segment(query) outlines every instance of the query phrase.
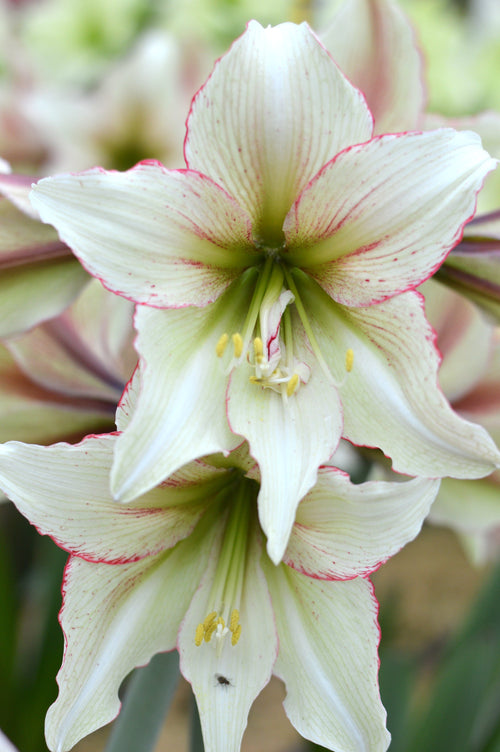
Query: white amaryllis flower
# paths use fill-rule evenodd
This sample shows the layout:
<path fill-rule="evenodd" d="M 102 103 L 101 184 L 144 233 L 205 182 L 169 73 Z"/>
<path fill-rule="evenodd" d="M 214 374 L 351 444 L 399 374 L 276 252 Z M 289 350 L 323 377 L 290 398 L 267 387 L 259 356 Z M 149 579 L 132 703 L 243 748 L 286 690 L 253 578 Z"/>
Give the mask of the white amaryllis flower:
<path fill-rule="evenodd" d="M 131 500 L 195 457 L 234 448 L 244 436 L 263 476 L 258 511 L 272 561 L 279 561 L 286 546 L 298 502 L 315 483 L 318 466 L 330 458 L 342 434 L 352 442 L 379 447 L 392 458 L 395 469 L 412 475 L 474 477 L 490 473 L 500 457 L 485 431 L 457 417 L 436 386 L 439 357 L 415 287 L 439 267 L 474 212 L 477 191 L 495 163 L 482 148 L 476 134 L 449 129 L 373 137 L 373 120 L 361 93 L 349 83 L 307 25 L 284 24 L 267 30 L 252 21 L 194 98 L 188 120 L 185 147 L 187 170 L 168 170 L 158 163 L 141 163 L 126 173 L 96 170 L 42 180 L 33 191 L 33 203 L 45 221 L 52 223 L 91 273 L 116 292 L 141 304 L 136 317 L 142 389 L 133 421 L 117 442 L 111 485 L 116 499 Z"/>
<path fill-rule="evenodd" d="M 60 620 L 65 636 L 65 656 L 58 676 L 59 696 L 46 717 L 47 746 L 54 752 L 65 752 L 84 736 L 109 721 L 119 712 L 118 690 L 123 679 L 136 666 L 145 664 L 155 653 L 179 648 L 181 671 L 192 684 L 198 702 L 206 752 L 237 752 L 251 704 L 274 672 L 286 684 L 285 710 L 300 734 L 337 752 L 383 752 L 390 742 L 377 684 L 379 630 L 377 623 L 377 605 L 367 575 L 417 533 L 439 488 L 439 480 L 413 479 L 404 483 L 371 482 L 355 486 L 338 468 L 320 467 L 316 483 L 299 505 L 283 562 L 276 567 L 263 550 L 257 508 L 259 472 L 243 446 L 226 459 L 220 454 L 189 464 L 151 491 L 127 504 L 116 503 L 109 493 L 109 476 L 117 435 L 88 436 L 80 445 L 58 444 L 46 447 L 10 442 L 0 446 L 0 486 L 42 534 L 48 534 L 71 555 L 65 572 Z"/>

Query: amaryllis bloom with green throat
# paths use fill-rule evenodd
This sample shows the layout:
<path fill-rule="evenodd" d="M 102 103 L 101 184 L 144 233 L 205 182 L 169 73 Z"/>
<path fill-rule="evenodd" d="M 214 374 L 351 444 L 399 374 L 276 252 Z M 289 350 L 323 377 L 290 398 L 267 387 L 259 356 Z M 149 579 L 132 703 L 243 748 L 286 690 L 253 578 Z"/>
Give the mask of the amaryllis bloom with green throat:
<path fill-rule="evenodd" d="M 418 533 L 441 481 L 418 478 L 402 483 L 371 482 L 354 486 L 343 472 L 333 467 L 320 467 L 316 483 L 299 505 L 282 563 L 275 567 L 265 551 L 256 509 L 260 475 L 244 444 L 224 458 L 220 453 L 189 464 L 148 492 L 124 505 L 111 499 L 109 477 L 117 435 L 90 436 L 78 445 L 58 444 L 48 447 L 9 442 L 0 446 L 0 487 L 32 523 L 70 553 L 63 584 L 63 604 L 60 619 L 65 636 L 65 654 L 58 678 L 59 696 L 46 717 L 46 739 L 52 752 L 65 752 L 90 732 L 110 721 L 119 712 L 118 688 L 133 667 L 146 664 L 155 653 L 178 648 L 181 670 L 197 695 L 206 752 L 238 752 L 250 705 L 274 673 L 283 680 L 287 693 L 284 709 L 301 735 L 338 752 L 385 752 L 389 742 L 377 681 L 379 632 L 376 601 L 367 575 Z M 126 428 L 129 408 L 126 402 L 118 409 L 118 428 Z"/>
<path fill-rule="evenodd" d="M 185 145 L 186 169 L 170 170 L 155 162 L 143 162 L 125 173 L 96 170 L 39 181 L 31 198 L 44 221 L 52 223 L 88 269 L 110 289 L 139 303 L 135 322 L 141 366 L 141 391 L 134 419 L 117 443 L 110 485 L 115 498 L 128 500 L 148 490 L 189 460 L 214 452 L 228 453 L 245 438 L 260 469 L 259 516 L 272 560 L 279 561 L 287 544 L 298 502 L 315 483 L 318 467 L 331 456 L 342 436 L 357 444 L 375 446 L 391 457 L 395 470 L 413 475 L 475 477 L 491 472 L 500 456 L 485 430 L 456 416 L 436 385 L 439 356 L 416 287 L 439 267 L 475 210 L 476 196 L 486 175 L 495 165 L 474 133 L 442 129 L 430 132 L 373 136 L 373 120 L 362 93 L 352 86 L 306 24 L 264 28 L 252 21 L 194 98 L 188 118 Z"/>

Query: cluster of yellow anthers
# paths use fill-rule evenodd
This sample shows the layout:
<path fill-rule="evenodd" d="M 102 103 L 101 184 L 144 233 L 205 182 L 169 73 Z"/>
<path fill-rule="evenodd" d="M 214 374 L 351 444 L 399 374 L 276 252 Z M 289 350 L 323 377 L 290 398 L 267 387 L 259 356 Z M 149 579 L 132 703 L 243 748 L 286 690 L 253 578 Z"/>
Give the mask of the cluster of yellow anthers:
<path fill-rule="evenodd" d="M 256 375 L 252 375 L 249 379 L 251 383 L 257 384 L 274 389 L 281 383 L 286 383 L 286 390 L 287 396 L 291 396 L 297 389 L 300 378 L 298 374 L 294 372 L 290 377 L 288 369 L 283 369 L 277 366 L 271 373 L 269 364 L 264 355 L 264 345 L 261 337 L 255 337 L 253 341 L 253 360 L 248 352 L 247 355 L 247 360 L 256 370 Z M 243 352 L 244 345 L 242 336 L 238 333 L 234 333 L 231 338 L 233 343 L 234 353 L 234 358 L 239 358 Z M 218 357 L 222 357 L 225 351 L 229 341 L 228 333 L 224 333 L 217 342 L 215 350 Z"/>
<path fill-rule="evenodd" d="M 283 366 L 282 362 L 271 371 L 272 367 L 264 355 L 264 345 L 261 337 L 255 337 L 253 341 L 253 358 L 247 352 L 247 361 L 255 368 L 256 374 L 249 377 L 250 382 L 279 391 L 281 384 L 286 384 L 286 393 L 288 397 L 295 393 L 299 385 L 300 377 L 297 372 L 290 373 L 291 369 Z M 237 360 L 242 355 L 244 346 L 243 338 L 238 332 L 231 335 L 234 351 L 234 356 Z M 229 341 L 229 335 L 225 332 L 217 342 L 215 347 L 216 355 L 220 358 L 224 355 Z M 345 369 L 348 374 L 352 371 L 354 360 L 354 351 L 350 348 L 346 350 L 345 361 Z"/>
<path fill-rule="evenodd" d="M 239 333 L 234 333 L 232 336 L 233 345 L 234 349 L 234 357 L 239 358 L 243 351 L 243 339 Z M 226 349 L 229 340 L 229 336 L 227 333 L 223 333 L 219 339 L 216 345 L 216 354 L 218 357 L 222 357 Z"/>
<path fill-rule="evenodd" d="M 209 642 L 214 634 L 218 643 L 224 638 L 227 633 L 231 631 L 231 645 L 236 645 L 240 637 L 242 628 L 239 622 L 239 609 L 233 609 L 230 616 L 229 624 L 227 627 L 223 617 L 218 615 L 216 611 L 209 613 L 205 620 L 197 626 L 195 636 L 195 645 L 200 646 L 203 641 Z"/>

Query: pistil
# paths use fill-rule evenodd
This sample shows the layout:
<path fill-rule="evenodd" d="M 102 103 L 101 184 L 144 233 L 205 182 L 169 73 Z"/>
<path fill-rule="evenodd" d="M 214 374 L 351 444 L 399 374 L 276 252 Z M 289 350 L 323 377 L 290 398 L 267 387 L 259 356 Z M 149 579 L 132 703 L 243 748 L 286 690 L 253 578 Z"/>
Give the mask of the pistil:
<path fill-rule="evenodd" d="M 240 620 L 240 609 L 246 565 L 248 544 L 250 537 L 250 524 L 253 504 L 257 494 L 256 484 L 249 479 L 241 478 L 235 491 L 235 497 L 228 517 L 209 600 L 212 609 L 197 626 L 194 639 L 196 646 L 214 641 L 218 655 L 230 634 L 230 646 L 236 646 L 240 638 L 242 627 Z"/>

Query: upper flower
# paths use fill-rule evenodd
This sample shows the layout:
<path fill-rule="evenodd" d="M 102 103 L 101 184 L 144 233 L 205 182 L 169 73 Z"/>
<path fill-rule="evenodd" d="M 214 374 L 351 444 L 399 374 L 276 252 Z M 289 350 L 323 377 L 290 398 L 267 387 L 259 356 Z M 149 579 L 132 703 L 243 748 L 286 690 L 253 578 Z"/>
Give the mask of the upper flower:
<path fill-rule="evenodd" d="M 100 170 L 48 179 L 36 185 L 32 201 L 44 220 L 53 224 L 86 266 L 110 288 L 140 304 L 136 319 L 141 367 L 141 394 L 133 421 L 118 442 L 111 486 L 116 496 L 127 500 L 150 488 L 185 462 L 210 452 L 231 450 L 245 436 L 262 473 L 259 513 L 273 561 L 279 561 L 286 546 L 298 502 L 314 484 L 318 466 L 330 457 L 342 435 L 357 443 L 378 446 L 392 458 L 396 469 L 413 474 L 474 476 L 489 473 L 500 456 L 484 430 L 458 419 L 437 389 L 438 354 L 415 287 L 439 267 L 474 212 L 477 192 L 493 163 L 475 134 L 444 130 L 373 137 L 373 120 L 362 94 L 350 84 L 306 25 L 285 24 L 267 29 L 252 21 L 194 98 L 188 120 L 185 147 L 187 170 L 168 170 L 158 163 L 143 162 L 124 174 Z"/>

